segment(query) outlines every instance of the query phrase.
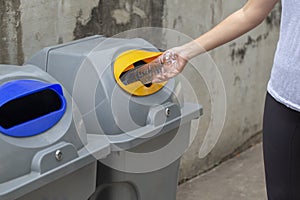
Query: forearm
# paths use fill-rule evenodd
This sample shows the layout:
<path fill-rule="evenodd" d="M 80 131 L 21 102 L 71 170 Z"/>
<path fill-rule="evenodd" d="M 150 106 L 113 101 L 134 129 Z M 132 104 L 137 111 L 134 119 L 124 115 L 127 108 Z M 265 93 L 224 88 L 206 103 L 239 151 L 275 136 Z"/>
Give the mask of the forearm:
<path fill-rule="evenodd" d="M 161 73 L 157 74 L 152 78 L 152 82 L 162 82 L 167 80 L 175 76 L 181 72 L 185 67 L 188 60 L 206 51 L 208 51 L 232 40 L 240 36 L 255 27 L 263 21 L 274 6 L 279 0 L 248 0 L 244 7 L 234 13 L 228 17 L 215 27 L 203 35 L 191 42 L 181 46 L 175 47 L 166 52 L 161 56 L 158 59 L 164 70 L 161 70 Z M 170 60 L 166 62 L 161 61 L 164 55 L 168 54 L 167 53 L 173 56 L 166 56 Z"/>
<path fill-rule="evenodd" d="M 182 46 L 182 54 L 184 58 L 189 59 L 194 57 L 202 53 L 213 49 L 219 46 L 235 39 L 252 29 L 261 23 L 265 18 L 272 8 L 273 8 L 277 1 L 274 0 L 273 5 L 272 4 L 262 10 L 258 9 L 256 5 L 251 5 L 251 3 L 247 4 L 241 9 L 237 11 L 228 17 L 215 27 L 209 31 L 193 41 Z"/>

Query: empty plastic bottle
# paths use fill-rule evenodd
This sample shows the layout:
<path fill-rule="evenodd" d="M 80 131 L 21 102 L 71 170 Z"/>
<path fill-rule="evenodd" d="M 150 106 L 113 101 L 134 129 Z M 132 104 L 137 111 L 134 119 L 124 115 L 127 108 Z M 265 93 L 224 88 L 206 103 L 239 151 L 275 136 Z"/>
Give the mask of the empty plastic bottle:
<path fill-rule="evenodd" d="M 155 76 L 162 75 L 165 73 L 167 73 L 177 67 L 177 55 L 171 51 L 167 51 L 159 57 L 151 62 L 137 66 L 133 69 L 128 71 L 121 77 L 121 81 L 126 85 L 138 81 L 140 81 L 145 85 L 152 83 L 152 82 L 155 77 Z"/>

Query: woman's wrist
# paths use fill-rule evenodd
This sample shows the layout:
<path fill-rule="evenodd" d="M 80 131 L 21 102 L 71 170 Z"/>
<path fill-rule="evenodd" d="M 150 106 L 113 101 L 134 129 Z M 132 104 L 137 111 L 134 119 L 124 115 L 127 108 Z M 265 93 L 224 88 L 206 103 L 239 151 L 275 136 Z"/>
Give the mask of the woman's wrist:
<path fill-rule="evenodd" d="M 196 56 L 201 54 L 205 52 L 205 50 L 204 48 L 200 46 L 200 44 L 195 41 L 193 41 L 176 48 L 178 48 L 178 50 L 177 51 L 180 57 L 181 56 L 183 59 L 188 60 L 189 60 Z"/>

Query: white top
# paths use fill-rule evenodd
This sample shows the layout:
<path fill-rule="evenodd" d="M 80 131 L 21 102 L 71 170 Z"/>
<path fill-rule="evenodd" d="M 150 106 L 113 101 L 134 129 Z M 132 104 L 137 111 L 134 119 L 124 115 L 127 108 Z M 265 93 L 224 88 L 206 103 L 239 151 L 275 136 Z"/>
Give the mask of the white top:
<path fill-rule="evenodd" d="M 275 55 L 274 62 L 272 70 L 271 77 L 268 84 L 268 91 L 276 100 L 289 107 L 300 112 L 300 0 L 282 0 L 282 13 L 281 20 L 280 35 Z"/>

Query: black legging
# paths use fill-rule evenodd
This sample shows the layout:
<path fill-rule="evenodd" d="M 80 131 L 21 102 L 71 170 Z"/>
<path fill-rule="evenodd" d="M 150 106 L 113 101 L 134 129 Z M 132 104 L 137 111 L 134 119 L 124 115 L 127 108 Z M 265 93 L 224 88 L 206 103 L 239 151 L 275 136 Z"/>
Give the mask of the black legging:
<path fill-rule="evenodd" d="M 289 108 L 275 100 L 270 94 L 267 94 L 266 99 L 264 115 L 263 136 L 264 164 L 265 164 L 266 180 L 268 200 L 300 200 L 300 112 L 298 112 Z"/>

